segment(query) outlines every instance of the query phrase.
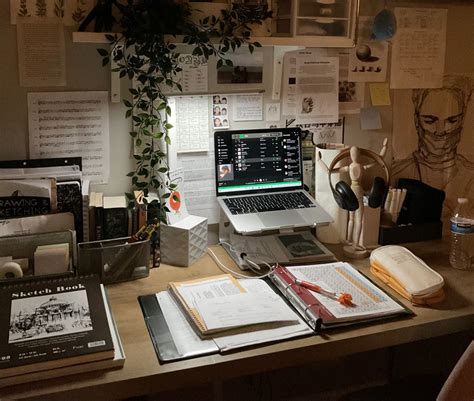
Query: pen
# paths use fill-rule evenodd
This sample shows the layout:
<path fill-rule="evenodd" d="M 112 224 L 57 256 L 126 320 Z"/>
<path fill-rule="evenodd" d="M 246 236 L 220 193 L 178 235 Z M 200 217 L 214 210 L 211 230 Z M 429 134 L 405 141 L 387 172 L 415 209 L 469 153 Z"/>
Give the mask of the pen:
<path fill-rule="evenodd" d="M 295 283 L 300 286 L 319 293 L 329 297 L 335 299 L 343 305 L 348 306 L 355 306 L 352 301 L 352 295 L 347 293 L 337 293 L 326 290 L 314 283 L 309 282 L 297 279 L 295 279 Z"/>

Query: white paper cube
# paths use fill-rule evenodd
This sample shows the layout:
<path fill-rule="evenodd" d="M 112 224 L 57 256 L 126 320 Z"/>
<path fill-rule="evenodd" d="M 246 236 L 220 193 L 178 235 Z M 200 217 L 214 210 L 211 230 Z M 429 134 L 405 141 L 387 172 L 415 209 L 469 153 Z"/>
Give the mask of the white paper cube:
<path fill-rule="evenodd" d="M 208 243 L 208 239 L 207 218 L 191 215 L 172 225 L 161 224 L 160 231 L 160 249 L 161 261 L 167 264 L 179 266 L 189 266 L 205 254 Z"/>

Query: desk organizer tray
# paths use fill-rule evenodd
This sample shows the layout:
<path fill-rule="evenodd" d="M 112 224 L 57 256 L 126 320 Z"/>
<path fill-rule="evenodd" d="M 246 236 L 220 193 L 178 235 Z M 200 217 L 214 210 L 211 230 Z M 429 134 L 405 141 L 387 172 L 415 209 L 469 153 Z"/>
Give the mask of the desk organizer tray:
<path fill-rule="evenodd" d="M 24 273 L 23 277 L 19 277 L 4 279 L 0 279 L 0 283 L 18 281 L 23 281 L 45 277 L 56 277 L 71 276 L 75 274 L 75 267 L 77 264 L 76 242 L 75 231 L 62 231 L 46 233 L 9 236 L 0 238 L 0 257 L 7 256 L 11 256 L 15 259 L 28 258 L 28 270 Z M 56 244 L 69 243 L 69 256 L 70 254 L 69 268 L 67 272 L 44 275 L 34 275 L 34 254 L 38 246 Z"/>
<path fill-rule="evenodd" d="M 149 274 L 150 240 L 133 242 L 129 242 L 130 237 L 116 239 L 78 243 L 78 270 L 79 274 L 98 274 L 104 284 L 130 280 L 147 277 Z"/>

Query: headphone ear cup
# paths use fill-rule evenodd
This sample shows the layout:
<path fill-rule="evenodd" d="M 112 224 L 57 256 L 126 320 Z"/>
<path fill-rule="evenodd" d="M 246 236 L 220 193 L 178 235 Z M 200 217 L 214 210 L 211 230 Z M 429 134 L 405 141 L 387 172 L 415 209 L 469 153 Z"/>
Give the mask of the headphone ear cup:
<path fill-rule="evenodd" d="M 386 188 L 386 184 L 384 179 L 380 177 L 375 177 L 372 188 L 369 194 L 368 201 L 368 203 L 369 207 L 373 208 L 377 208 L 381 206 L 385 196 Z"/>
<path fill-rule="evenodd" d="M 358 209 L 359 205 L 358 199 L 350 187 L 347 183 L 343 181 L 339 181 L 335 187 L 334 195 L 335 199 L 338 204 L 342 209 L 350 211 L 354 211 Z"/>

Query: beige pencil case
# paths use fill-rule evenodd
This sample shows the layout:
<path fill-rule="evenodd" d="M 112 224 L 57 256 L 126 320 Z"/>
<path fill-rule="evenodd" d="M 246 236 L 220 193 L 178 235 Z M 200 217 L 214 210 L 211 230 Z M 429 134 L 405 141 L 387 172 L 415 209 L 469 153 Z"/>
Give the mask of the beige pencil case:
<path fill-rule="evenodd" d="M 405 248 L 397 245 L 383 246 L 372 251 L 370 258 L 370 269 L 373 274 L 404 297 L 415 304 L 425 304 L 429 305 L 439 302 L 444 299 L 444 280 L 442 276 L 432 269 L 422 260 Z"/>

